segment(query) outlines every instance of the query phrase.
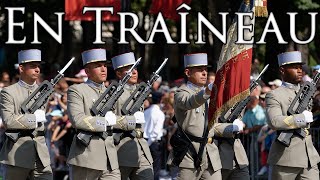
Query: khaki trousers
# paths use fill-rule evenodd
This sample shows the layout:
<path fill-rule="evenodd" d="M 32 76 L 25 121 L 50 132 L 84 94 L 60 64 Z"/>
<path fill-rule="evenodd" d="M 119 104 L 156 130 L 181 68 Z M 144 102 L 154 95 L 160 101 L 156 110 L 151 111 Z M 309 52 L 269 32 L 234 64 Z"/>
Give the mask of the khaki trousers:
<path fill-rule="evenodd" d="M 52 170 L 50 166 L 44 167 L 43 168 L 42 163 L 40 167 L 39 166 L 34 169 L 31 169 L 14 166 L 4 164 L 3 167 L 3 180 L 26 180 L 27 178 L 31 180 L 51 180 L 53 179 Z"/>
<path fill-rule="evenodd" d="M 237 167 L 233 167 L 235 168 L 231 170 L 227 169 L 222 169 L 221 171 L 222 175 L 222 179 L 225 180 L 250 180 L 249 172 L 248 167 L 245 167 L 241 169 Z"/>
<path fill-rule="evenodd" d="M 112 170 L 114 171 L 108 170 L 99 170 L 91 169 L 83 167 L 76 166 L 72 165 L 70 165 L 69 171 L 69 175 L 71 180 L 119 180 L 121 179 L 120 170 L 118 169 Z"/>
<path fill-rule="evenodd" d="M 153 180 L 154 178 L 153 167 L 152 163 L 150 166 L 149 162 L 145 156 L 143 155 L 141 158 L 140 167 L 134 167 L 120 166 L 121 178 L 121 180 L 127 180 L 129 177 L 130 179 L 131 180 Z"/>
<path fill-rule="evenodd" d="M 201 170 L 198 170 L 194 168 L 183 168 L 179 167 L 179 171 L 177 179 L 180 180 L 218 180 L 222 180 L 221 170 L 214 171 L 211 165 L 208 166 L 204 166 Z"/>
<path fill-rule="evenodd" d="M 319 180 L 319 171 L 317 165 L 310 168 L 305 168 L 291 167 L 274 165 L 272 166 L 271 179 L 274 180 L 315 180 Z"/>

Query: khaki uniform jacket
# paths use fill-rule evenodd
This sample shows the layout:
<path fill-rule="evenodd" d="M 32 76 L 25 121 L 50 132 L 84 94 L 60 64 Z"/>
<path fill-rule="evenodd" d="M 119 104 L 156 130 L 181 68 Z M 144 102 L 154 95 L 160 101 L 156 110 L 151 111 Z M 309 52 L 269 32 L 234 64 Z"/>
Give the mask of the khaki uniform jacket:
<path fill-rule="evenodd" d="M 222 169 L 227 169 L 232 170 L 234 166 L 235 167 L 236 163 L 235 160 L 237 160 L 240 169 L 245 167 L 249 165 L 248 159 L 244 148 L 242 144 L 240 139 L 235 139 L 233 146 L 227 142 L 228 141 L 222 140 L 218 145 L 219 151 L 222 165 Z M 230 138 L 230 140 L 232 140 L 234 136 L 232 123 L 216 123 L 214 126 L 214 132 L 215 136 L 226 138 Z"/>
<path fill-rule="evenodd" d="M 96 87 L 89 79 L 87 82 L 70 86 L 68 93 L 68 107 L 69 117 L 72 123 L 73 127 L 80 130 L 96 132 L 101 132 L 105 131 L 105 118 L 98 116 L 92 116 L 90 110 L 94 103 L 107 88 L 104 86 Z M 107 163 L 110 163 L 111 170 L 117 169 L 119 168 L 118 163 L 117 153 L 112 136 L 108 136 L 106 140 L 104 140 L 96 136 L 93 136 L 88 147 L 86 147 L 77 141 L 76 135 L 72 143 L 68 159 L 68 163 L 72 165 L 93 169 L 98 170 L 108 170 Z"/>
<path fill-rule="evenodd" d="M 174 107 L 175 115 L 177 122 L 182 128 L 186 132 L 194 136 L 202 137 L 204 129 L 205 117 L 205 104 L 208 99 L 203 98 L 204 92 L 203 90 L 198 92 L 194 90 L 187 87 L 187 85 L 182 85 L 176 92 L 174 98 Z M 219 151 L 215 143 L 209 144 L 208 142 L 204 150 L 201 167 L 203 167 L 205 164 L 208 165 L 208 159 L 211 163 L 214 171 L 221 169 L 221 164 L 220 160 Z M 179 167 L 186 168 L 195 168 L 192 156 L 189 150 L 180 164 Z M 192 142 L 194 147 L 197 152 L 199 151 L 200 143 L 196 142 Z M 172 163 L 173 158 L 172 151 L 169 156 L 168 164 Z M 213 137 L 215 131 L 211 130 L 208 135 L 208 137 Z"/>
<path fill-rule="evenodd" d="M 39 85 L 29 86 L 20 80 L 19 82 L 12 85 L 4 88 L 1 92 L 0 110 L 3 120 L 4 124 L 8 130 L 25 130 L 36 129 L 38 131 L 44 131 L 44 126 L 43 122 L 39 123 L 39 126 L 36 128 L 36 119 L 34 114 L 23 114 L 21 109 L 21 105 L 28 97 Z M 33 139 L 27 136 L 19 138 L 15 144 L 10 139 L 6 138 L 0 153 L 0 163 L 26 168 L 31 169 L 35 169 L 35 161 L 37 154 L 38 154 L 43 166 L 46 167 L 50 165 L 50 160 L 48 148 L 45 141 L 45 137 L 43 136 L 36 137 Z"/>
<path fill-rule="evenodd" d="M 143 137 L 141 138 L 136 138 L 132 139 L 129 137 L 124 137 L 120 142 L 116 147 L 117 147 L 118 157 L 120 166 L 135 167 L 140 167 L 141 158 L 144 154 L 145 155 L 150 165 L 154 162 L 153 161 L 151 153 L 147 142 Z M 134 118 L 133 114 L 132 116 L 126 115 L 128 116 L 122 116 L 121 113 L 121 109 L 126 100 L 130 97 L 131 93 L 135 90 L 136 86 L 130 86 L 126 84 L 124 87 L 124 91 L 123 93 L 117 101 L 115 105 L 115 113 L 118 117 L 117 122 L 117 124 L 126 124 L 123 121 L 127 119 L 132 119 Z M 143 127 L 138 130 L 143 131 Z M 126 128 L 121 128 L 122 130 L 126 130 Z"/>
<path fill-rule="evenodd" d="M 296 114 L 289 116 L 287 115 L 287 111 L 296 94 L 299 90 L 300 86 L 291 86 L 286 87 L 282 86 L 266 94 L 267 114 L 270 118 L 267 118 L 269 126 L 276 130 L 286 130 L 300 128 L 305 128 L 307 125 L 303 114 Z M 276 141 L 272 145 L 269 153 L 268 160 L 269 165 L 276 165 L 292 167 L 296 167 L 307 168 L 309 162 L 311 166 L 317 165 L 320 160 L 318 153 L 314 147 L 312 142 L 311 135 L 307 135 L 306 137 L 302 139 L 296 136 L 293 136 L 289 147 L 286 147 Z M 308 131 L 307 129 L 304 130 Z"/>

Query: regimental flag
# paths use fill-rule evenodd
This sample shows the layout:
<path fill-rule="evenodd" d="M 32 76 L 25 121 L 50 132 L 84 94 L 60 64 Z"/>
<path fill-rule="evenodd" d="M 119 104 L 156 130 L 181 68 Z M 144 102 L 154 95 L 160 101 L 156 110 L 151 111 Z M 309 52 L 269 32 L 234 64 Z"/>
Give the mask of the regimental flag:
<path fill-rule="evenodd" d="M 121 0 L 65 0 L 65 20 L 69 20 L 70 21 L 74 20 L 89 21 L 95 21 L 95 12 L 87 12 L 84 14 L 82 14 L 84 6 L 85 7 L 114 7 L 113 14 L 109 12 L 103 12 L 102 15 L 102 20 L 105 21 L 119 21 L 119 17 L 117 14 L 121 9 Z"/>
<path fill-rule="evenodd" d="M 220 55 L 218 63 L 217 68 L 216 78 L 214 83 L 218 89 L 215 93 L 213 90 L 210 98 L 209 113 L 208 115 L 209 119 L 209 129 L 211 129 L 213 125 L 217 120 L 222 113 L 230 109 L 234 105 L 238 102 L 244 100 L 250 93 L 250 77 L 252 58 L 252 52 L 253 44 L 236 44 L 237 38 L 237 19 L 235 19 L 231 25 L 228 30 L 227 35 L 227 43 L 223 45 Z M 240 7 L 239 12 L 255 12 L 254 4 L 252 0 L 244 0 Z M 254 35 L 254 31 L 244 30 L 244 39 L 249 40 Z M 248 16 L 244 21 L 246 25 L 251 24 L 254 26 L 255 18 L 251 19 Z M 258 1 L 264 1 L 262 0 L 255 0 Z M 267 11 L 266 14 L 263 15 L 267 15 Z"/>
<path fill-rule="evenodd" d="M 176 10 L 180 5 L 184 3 L 188 5 L 192 4 L 191 3 L 191 0 L 152 0 L 152 4 L 150 9 L 149 12 L 151 14 L 158 14 L 160 11 L 164 17 L 168 19 L 171 19 L 177 21 L 181 18 L 178 13 L 180 12 Z"/>

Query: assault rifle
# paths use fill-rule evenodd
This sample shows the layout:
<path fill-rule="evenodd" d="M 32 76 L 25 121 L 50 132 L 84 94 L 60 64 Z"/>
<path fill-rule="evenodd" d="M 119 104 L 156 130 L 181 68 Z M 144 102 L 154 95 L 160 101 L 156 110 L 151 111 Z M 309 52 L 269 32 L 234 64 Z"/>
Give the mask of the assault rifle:
<path fill-rule="evenodd" d="M 23 112 L 33 114 L 34 112 L 45 104 L 50 96 L 54 91 L 54 87 L 64 75 L 64 71 L 71 65 L 75 58 L 73 57 L 65 66 L 61 71 L 58 71 L 58 76 L 57 74 L 53 80 L 52 78 L 50 82 L 47 80 L 43 81 L 35 91 L 22 103 L 21 107 Z"/>
<path fill-rule="evenodd" d="M 237 119 L 250 100 L 250 96 L 248 96 L 248 97 L 240 102 L 238 102 L 231 108 L 223 113 L 222 114 L 219 118 L 220 121 L 224 123 L 226 122 L 230 122 L 231 123 L 236 119 Z M 250 85 L 250 92 L 252 92 L 258 85 L 257 81 L 260 79 L 260 78 L 268 68 L 269 64 L 267 64 L 256 79 Z"/>
<path fill-rule="evenodd" d="M 132 72 L 139 64 L 141 60 L 141 58 L 139 58 L 132 67 L 128 70 L 123 78 L 118 82 L 113 81 L 99 98 L 93 105 L 91 109 L 91 112 L 93 116 L 99 116 L 104 117 L 107 112 L 113 109 L 114 104 L 115 104 L 118 99 L 122 94 L 124 91 L 124 87 L 127 82 L 132 76 Z M 77 133 L 77 138 L 83 145 L 87 147 L 89 144 L 91 140 L 92 136 L 92 134 L 86 133 L 79 131 L 78 135 Z M 104 133 L 100 133 L 102 138 L 103 137 L 107 137 L 106 132 L 102 132 Z"/>
<path fill-rule="evenodd" d="M 167 62 L 168 58 L 166 58 L 162 64 L 160 66 L 152 75 L 150 79 L 150 80 L 147 81 L 147 83 L 143 82 L 139 84 L 139 85 L 131 95 L 125 102 L 121 110 L 123 115 L 133 114 L 139 110 L 143 104 L 145 100 L 150 94 L 152 92 L 152 88 L 151 90 L 153 84 L 159 77 L 159 73 L 165 65 Z"/>
<path fill-rule="evenodd" d="M 58 76 L 57 74 L 53 80 L 52 78 L 50 82 L 47 80 L 43 81 L 33 93 L 22 103 L 21 108 L 23 113 L 33 114 L 36 110 L 41 108 L 42 107 L 46 104 L 48 99 L 54 91 L 54 87 L 64 75 L 65 70 L 71 65 L 75 58 L 73 57 L 64 67 L 61 71 L 58 71 Z M 17 141 L 19 137 L 19 133 L 11 133 L 7 132 L 5 133 L 12 141 L 16 142 Z"/>
<path fill-rule="evenodd" d="M 287 114 L 288 116 L 296 114 L 300 114 L 305 110 L 307 110 L 310 105 L 312 99 L 317 89 L 317 87 L 316 86 L 320 78 L 320 72 L 318 71 L 311 82 L 307 81 L 303 84 L 299 91 L 291 103 L 288 109 Z M 298 128 L 300 129 L 295 129 L 283 131 L 280 134 L 277 139 L 280 143 L 287 147 L 290 145 L 291 141 L 291 137 L 295 134 L 296 134 L 302 138 L 306 137 L 306 133 L 303 128 Z"/>
<path fill-rule="evenodd" d="M 128 80 L 130 79 L 132 75 L 132 71 L 137 67 L 141 60 L 141 58 L 139 58 L 135 63 L 126 73 L 122 80 L 119 81 L 119 83 L 114 81 L 114 82 L 111 83 L 105 91 L 94 104 L 91 110 L 93 114 L 93 115 L 98 116 L 98 115 L 103 117 L 108 111 L 112 110 L 114 105 L 117 100 L 122 94 L 124 91 L 124 89 L 123 89 Z"/>

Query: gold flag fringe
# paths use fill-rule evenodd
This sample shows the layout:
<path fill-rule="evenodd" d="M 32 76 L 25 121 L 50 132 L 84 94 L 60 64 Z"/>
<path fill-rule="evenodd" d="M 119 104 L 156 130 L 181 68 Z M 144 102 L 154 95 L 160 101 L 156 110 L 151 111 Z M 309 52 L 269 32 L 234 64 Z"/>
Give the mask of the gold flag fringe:
<path fill-rule="evenodd" d="M 213 127 L 214 123 L 217 123 L 217 120 L 220 115 L 224 112 L 228 110 L 234 105 L 238 102 L 244 100 L 249 94 L 250 96 L 250 89 L 248 89 L 244 91 L 233 97 L 228 101 L 222 105 L 223 106 L 218 109 L 217 109 L 208 125 L 209 125 L 209 129 L 211 129 Z"/>

